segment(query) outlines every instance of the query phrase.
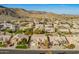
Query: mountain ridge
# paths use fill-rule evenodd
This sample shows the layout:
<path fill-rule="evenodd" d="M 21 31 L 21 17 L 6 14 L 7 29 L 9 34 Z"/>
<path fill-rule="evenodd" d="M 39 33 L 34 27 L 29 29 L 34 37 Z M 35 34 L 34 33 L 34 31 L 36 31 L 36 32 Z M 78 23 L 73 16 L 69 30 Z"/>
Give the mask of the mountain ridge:
<path fill-rule="evenodd" d="M 33 11 L 20 8 L 9 8 L 2 6 L 0 6 L 0 15 L 8 15 L 12 17 L 21 18 L 28 18 L 26 17 L 33 18 L 47 18 L 51 19 L 49 18 L 62 19 L 72 19 L 79 18 L 79 16 L 69 15 L 56 14 L 54 13 L 42 11 Z"/>

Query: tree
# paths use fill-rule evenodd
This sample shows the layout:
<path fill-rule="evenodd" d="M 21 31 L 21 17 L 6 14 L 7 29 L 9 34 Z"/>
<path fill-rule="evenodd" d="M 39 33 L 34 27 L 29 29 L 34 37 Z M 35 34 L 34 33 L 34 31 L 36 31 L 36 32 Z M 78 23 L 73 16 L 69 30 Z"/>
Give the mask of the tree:
<path fill-rule="evenodd" d="M 27 28 L 29 29 L 25 29 L 23 32 L 27 35 L 32 35 L 33 33 L 33 28 Z"/>
<path fill-rule="evenodd" d="M 33 33 L 38 34 L 44 34 L 46 32 L 42 29 L 37 28 L 36 31 L 35 29 Z"/>

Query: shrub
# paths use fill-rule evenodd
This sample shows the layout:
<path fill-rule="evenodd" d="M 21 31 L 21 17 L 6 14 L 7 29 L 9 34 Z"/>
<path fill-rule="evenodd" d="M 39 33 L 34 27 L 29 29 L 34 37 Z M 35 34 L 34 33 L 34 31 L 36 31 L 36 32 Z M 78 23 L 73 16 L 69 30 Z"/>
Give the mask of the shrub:
<path fill-rule="evenodd" d="M 75 47 L 75 45 L 74 44 L 70 44 L 66 46 L 65 47 L 69 49 L 74 49 Z"/>
<path fill-rule="evenodd" d="M 20 34 L 23 33 L 23 30 L 18 30 L 14 33 L 16 34 Z"/>
<path fill-rule="evenodd" d="M 33 32 L 36 34 L 44 34 L 46 32 L 42 29 L 37 29 Z"/>
<path fill-rule="evenodd" d="M 17 45 L 16 48 L 20 48 L 23 49 L 28 48 L 28 46 L 24 44 L 20 45 Z"/>
<path fill-rule="evenodd" d="M 26 38 L 23 38 L 21 42 L 18 43 L 18 45 L 23 44 L 27 44 L 27 42 L 28 42 Z"/>
<path fill-rule="evenodd" d="M 5 47 L 4 43 L 3 45 L 1 41 L 0 43 L 0 47 Z"/>
<path fill-rule="evenodd" d="M 32 35 L 33 33 L 33 29 L 31 28 L 27 28 L 29 29 L 25 29 L 24 32 L 24 33 L 28 35 Z"/>

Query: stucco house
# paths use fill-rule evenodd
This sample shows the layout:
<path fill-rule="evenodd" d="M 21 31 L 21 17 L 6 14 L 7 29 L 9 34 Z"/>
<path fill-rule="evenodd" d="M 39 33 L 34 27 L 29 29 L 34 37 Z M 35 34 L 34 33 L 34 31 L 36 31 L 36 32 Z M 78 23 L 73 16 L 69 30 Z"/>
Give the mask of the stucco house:
<path fill-rule="evenodd" d="M 49 24 L 46 24 L 45 27 L 45 31 L 47 32 L 51 32 L 49 33 L 55 32 L 54 26 Z"/>
<path fill-rule="evenodd" d="M 47 41 L 47 37 L 43 34 L 37 34 L 39 35 L 35 34 L 37 35 L 32 35 L 30 44 L 30 48 L 33 49 L 39 49 L 39 47 L 42 48 L 44 48 L 40 45 L 43 44 L 46 39 Z"/>
<path fill-rule="evenodd" d="M 5 23 L 1 23 L 0 26 L 0 30 L 2 30 L 8 28 L 14 31 L 15 29 L 15 25 L 13 25 L 10 23 L 9 23 L 3 22 Z"/>
<path fill-rule="evenodd" d="M 69 30 L 73 33 L 79 33 L 79 29 L 75 29 L 73 28 Z"/>
<path fill-rule="evenodd" d="M 68 34 L 69 30 L 69 29 L 62 27 L 63 28 L 58 28 L 58 31 L 61 32 L 67 32 Z"/>

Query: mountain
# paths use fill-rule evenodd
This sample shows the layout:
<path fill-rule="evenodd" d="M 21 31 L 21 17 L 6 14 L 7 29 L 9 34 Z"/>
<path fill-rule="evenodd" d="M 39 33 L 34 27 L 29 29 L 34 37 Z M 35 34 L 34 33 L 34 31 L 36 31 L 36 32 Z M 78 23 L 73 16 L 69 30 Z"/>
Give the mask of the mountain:
<path fill-rule="evenodd" d="M 5 7 L 0 5 L 0 8 L 7 8 Z"/>
<path fill-rule="evenodd" d="M 0 7 L 0 15 L 8 15 L 14 17 L 19 17 L 21 16 L 17 13 L 17 9 L 10 8 Z"/>
<path fill-rule="evenodd" d="M 9 17 L 18 18 L 29 18 L 27 17 L 32 18 L 39 18 L 37 19 L 41 18 L 45 18 L 52 19 L 50 18 L 59 19 L 74 19 L 79 18 L 79 16 L 65 15 L 63 15 L 52 13 L 47 12 L 43 11 L 37 11 L 27 10 L 19 8 L 9 8 L 2 6 L 0 6 L 0 15 L 2 18 L 4 16 L 1 16 L 2 15 L 6 16 L 6 19 L 9 15 Z"/>
<path fill-rule="evenodd" d="M 47 12 L 39 11 L 31 11 L 19 8 L 9 8 L 2 6 L 0 6 L 0 15 L 7 15 L 13 17 L 22 18 L 31 17 L 38 18 L 51 16 L 52 14 Z M 54 13 L 53 15 L 55 15 Z"/>

